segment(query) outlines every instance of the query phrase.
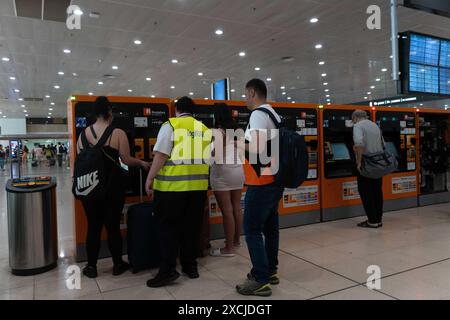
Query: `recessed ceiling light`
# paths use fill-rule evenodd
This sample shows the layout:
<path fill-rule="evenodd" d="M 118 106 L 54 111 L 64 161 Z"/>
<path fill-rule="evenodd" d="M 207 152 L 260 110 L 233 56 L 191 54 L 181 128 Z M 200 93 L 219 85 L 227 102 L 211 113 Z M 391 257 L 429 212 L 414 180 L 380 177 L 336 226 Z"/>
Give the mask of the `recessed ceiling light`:
<path fill-rule="evenodd" d="M 327 93 L 326 98 L 329 98 L 331 96 L 328 94 Z"/>
<path fill-rule="evenodd" d="M 11 60 L 7 57 L 2 57 L 2 61 L 7 62 L 9 62 Z"/>
<path fill-rule="evenodd" d="M 327 75 L 328 74 L 325 73 L 321 74 L 322 77 L 326 77 Z"/>
<path fill-rule="evenodd" d="M 217 29 L 216 31 L 215 29 L 215 34 L 220 36 L 221 35 L 225 34 L 224 33 L 222 29 Z"/>
<path fill-rule="evenodd" d="M 50 98 L 50 95 L 46 95 L 45 98 L 48 98 L 46 99 Z"/>
<path fill-rule="evenodd" d="M 266 81 L 271 82 L 272 81 L 272 77 L 271 79 L 270 77 L 266 79 Z"/>
<path fill-rule="evenodd" d="M 89 92 L 88 95 L 92 96 L 94 94 L 91 92 Z"/>
<path fill-rule="evenodd" d="M 285 90 L 285 86 L 281 86 L 280 88 L 281 90 Z"/>
<path fill-rule="evenodd" d="M 199 71 L 198 76 L 203 76 L 204 75 L 201 71 L 200 73 Z"/>
<path fill-rule="evenodd" d="M 282 95 L 286 95 L 286 92 L 282 92 Z"/>
<path fill-rule="evenodd" d="M 51 111 L 50 113 L 49 111 L 48 115 L 52 115 Z"/>
<path fill-rule="evenodd" d="M 247 96 L 244 94 L 243 93 L 242 98 L 245 98 Z"/>
<path fill-rule="evenodd" d="M 55 85 L 54 88 L 56 89 L 60 89 L 60 86 L 59 85 Z"/>
<path fill-rule="evenodd" d="M 26 106 L 22 104 L 21 107 L 23 108 L 27 107 Z"/>
<path fill-rule="evenodd" d="M 112 67 L 113 70 L 118 70 L 118 66 L 115 65 L 113 66 Z"/>
<path fill-rule="evenodd" d="M 292 98 L 291 97 L 287 97 L 287 100 L 291 100 Z"/>
<path fill-rule="evenodd" d="M 175 89 L 175 86 L 171 86 L 170 89 Z"/>
<path fill-rule="evenodd" d="M 64 75 L 64 72 L 60 71 L 59 70 L 58 75 Z"/>
<path fill-rule="evenodd" d="M 18 98 L 18 101 L 23 101 L 23 98 Z"/>
<path fill-rule="evenodd" d="M 297 102 L 293 101 L 290 103 L 294 104 Z"/>
<path fill-rule="evenodd" d="M 53 111 L 53 108 L 49 108 L 49 111 Z"/>
<path fill-rule="evenodd" d="M 24 115 L 27 117 L 30 115 L 26 114 Z"/>
<path fill-rule="evenodd" d="M 204 100 L 209 100 L 209 98 L 207 97 L 205 97 Z"/>
<path fill-rule="evenodd" d="M 328 99 L 325 101 L 330 102 L 331 102 L 331 99 Z"/>
<path fill-rule="evenodd" d="M 46 117 L 49 119 L 51 119 L 51 116 Z"/>
<path fill-rule="evenodd" d="M 378 78 L 377 77 L 376 82 L 380 82 L 381 80 L 382 79 Z"/>
<path fill-rule="evenodd" d="M 103 83 L 104 82 L 100 81 L 99 80 L 98 85 L 103 85 Z"/>
<path fill-rule="evenodd" d="M 369 87 L 372 89 L 373 89 L 377 88 L 374 86 Z"/>
<path fill-rule="evenodd" d="M 55 103 L 53 102 L 49 103 L 52 105 L 55 105 Z"/>
<path fill-rule="evenodd" d="M 371 92 L 367 92 L 368 95 L 371 95 L 373 93 Z"/>
<path fill-rule="evenodd" d="M 323 90 L 326 92 L 327 92 L 331 91 L 328 89 Z"/>
<path fill-rule="evenodd" d="M 259 67 L 255 67 L 254 69 L 255 71 L 259 71 L 262 69 Z"/>
<path fill-rule="evenodd" d="M 83 15 L 83 11 L 79 9 L 75 10 L 73 13 L 76 15 Z"/>
<path fill-rule="evenodd" d="M 365 100 L 369 99 L 367 98 L 369 97 L 364 97 Z"/>
<path fill-rule="evenodd" d="M 195 94 L 192 92 L 190 92 L 189 95 L 193 96 Z"/>
<path fill-rule="evenodd" d="M 177 64 L 178 62 L 178 60 L 177 59 L 173 59 L 170 61 L 174 64 Z"/>
<path fill-rule="evenodd" d="M 326 82 L 324 82 L 323 85 L 326 86 L 329 84 Z"/>
<path fill-rule="evenodd" d="M 64 49 L 63 52 L 67 54 L 70 54 L 71 52 L 71 50 L 69 49 Z"/>
<path fill-rule="evenodd" d="M 331 103 L 327 103 L 327 105 L 331 105 Z"/>
<path fill-rule="evenodd" d="M 21 91 L 18 89 L 14 89 L 15 92 L 18 93 Z"/>
<path fill-rule="evenodd" d="M 235 91 L 235 89 L 231 89 L 231 92 L 234 93 Z"/>
<path fill-rule="evenodd" d="M 142 43 L 142 41 L 137 39 L 134 41 L 134 44 L 139 45 L 143 44 Z"/>
<path fill-rule="evenodd" d="M 128 93 L 129 91 L 130 93 L 134 91 L 132 89 L 128 89 Z"/>
<path fill-rule="evenodd" d="M 320 49 L 324 47 L 323 46 L 322 44 L 316 44 L 315 47 L 316 49 Z"/>
<path fill-rule="evenodd" d="M 6 118 L 5 114 L 3 117 L 4 118 Z"/>
<path fill-rule="evenodd" d="M 27 113 L 27 110 L 23 110 L 24 113 Z"/>
<path fill-rule="evenodd" d="M 151 81 L 152 80 L 149 76 L 148 78 L 147 76 L 146 81 Z"/>
<path fill-rule="evenodd" d="M 319 64 L 320 65 L 325 65 L 325 62 L 324 61 L 320 61 Z"/>
<path fill-rule="evenodd" d="M 16 80 L 16 78 L 15 77 L 11 77 L 8 79 L 12 80 Z"/>
<path fill-rule="evenodd" d="M 73 76 L 76 77 L 79 75 L 76 73 L 72 73 Z"/>
<path fill-rule="evenodd" d="M 386 68 L 381 69 L 382 72 L 387 72 L 389 70 Z"/>
<path fill-rule="evenodd" d="M 310 23 L 316 23 L 320 20 L 319 19 L 315 17 L 310 19 Z"/>
<path fill-rule="evenodd" d="M 243 51 L 239 53 L 240 58 L 241 57 L 245 57 L 246 56 L 246 52 Z"/>

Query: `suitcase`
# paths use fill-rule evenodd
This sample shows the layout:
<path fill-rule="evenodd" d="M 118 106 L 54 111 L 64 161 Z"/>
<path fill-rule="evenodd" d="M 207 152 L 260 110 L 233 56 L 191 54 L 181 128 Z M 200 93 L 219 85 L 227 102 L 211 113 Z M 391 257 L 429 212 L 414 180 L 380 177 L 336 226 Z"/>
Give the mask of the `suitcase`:
<path fill-rule="evenodd" d="M 32 167 L 38 167 L 38 161 L 37 162 L 36 160 L 32 161 L 32 165 L 31 163 Z"/>
<path fill-rule="evenodd" d="M 161 259 L 159 243 L 158 230 L 156 220 L 153 214 L 153 202 L 144 202 L 130 207 L 127 213 L 128 218 L 127 219 L 127 243 L 128 259 L 133 273 L 158 267 Z"/>

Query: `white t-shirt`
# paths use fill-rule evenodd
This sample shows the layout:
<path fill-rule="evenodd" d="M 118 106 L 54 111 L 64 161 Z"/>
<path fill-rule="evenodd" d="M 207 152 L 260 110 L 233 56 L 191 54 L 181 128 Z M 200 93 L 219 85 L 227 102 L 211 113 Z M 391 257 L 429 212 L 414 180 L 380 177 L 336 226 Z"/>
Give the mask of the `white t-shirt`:
<path fill-rule="evenodd" d="M 254 111 L 252 113 L 245 133 L 245 137 L 247 141 L 251 141 L 251 132 L 257 130 L 271 130 L 276 129 L 276 126 L 268 114 L 263 111 Z M 272 112 L 275 116 L 277 120 L 281 122 L 281 118 L 269 104 L 264 104 L 255 109 L 263 108 L 267 109 Z"/>

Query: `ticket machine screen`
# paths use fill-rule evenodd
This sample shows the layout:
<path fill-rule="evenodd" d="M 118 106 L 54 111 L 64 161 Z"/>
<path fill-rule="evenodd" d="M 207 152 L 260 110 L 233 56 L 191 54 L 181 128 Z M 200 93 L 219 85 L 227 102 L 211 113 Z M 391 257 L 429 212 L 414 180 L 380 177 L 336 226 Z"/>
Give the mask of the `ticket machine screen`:
<path fill-rule="evenodd" d="M 333 160 L 339 161 L 340 160 L 351 160 L 351 157 L 348 149 L 345 143 L 332 143 L 331 147 L 332 145 Z"/>

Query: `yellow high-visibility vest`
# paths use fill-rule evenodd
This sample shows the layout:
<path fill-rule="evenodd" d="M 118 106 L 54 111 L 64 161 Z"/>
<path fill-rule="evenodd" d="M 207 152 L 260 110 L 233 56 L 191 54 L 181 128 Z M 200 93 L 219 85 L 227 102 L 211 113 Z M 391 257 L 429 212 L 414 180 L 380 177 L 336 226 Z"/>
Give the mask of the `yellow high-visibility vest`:
<path fill-rule="evenodd" d="M 208 190 L 209 170 L 209 162 L 211 154 L 211 147 L 212 133 L 204 124 L 196 120 L 192 117 L 183 117 L 179 118 L 171 118 L 168 122 L 172 127 L 174 132 L 173 139 L 173 148 L 170 156 L 155 178 L 153 188 L 158 191 L 167 192 L 203 191 Z"/>

